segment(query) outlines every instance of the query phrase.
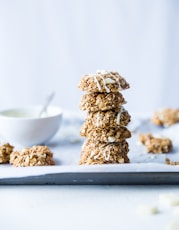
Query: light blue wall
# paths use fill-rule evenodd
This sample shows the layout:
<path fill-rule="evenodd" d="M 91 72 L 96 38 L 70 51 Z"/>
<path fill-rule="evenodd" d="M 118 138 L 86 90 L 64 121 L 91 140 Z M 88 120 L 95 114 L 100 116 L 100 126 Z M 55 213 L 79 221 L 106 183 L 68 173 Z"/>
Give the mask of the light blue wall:
<path fill-rule="evenodd" d="M 77 86 L 81 76 L 86 73 L 92 73 L 99 69 L 112 70 L 117 71 L 131 83 L 131 89 L 123 93 L 128 101 L 127 108 L 133 113 L 149 113 L 157 108 L 165 106 L 179 106 L 179 62 L 179 1 L 175 0 L 86 0 L 5 0 L 0 0 L 0 108 L 28 104 L 38 104 L 42 102 L 49 91 L 56 90 L 56 96 L 53 103 L 68 109 L 78 110 L 79 101 L 82 95 Z"/>

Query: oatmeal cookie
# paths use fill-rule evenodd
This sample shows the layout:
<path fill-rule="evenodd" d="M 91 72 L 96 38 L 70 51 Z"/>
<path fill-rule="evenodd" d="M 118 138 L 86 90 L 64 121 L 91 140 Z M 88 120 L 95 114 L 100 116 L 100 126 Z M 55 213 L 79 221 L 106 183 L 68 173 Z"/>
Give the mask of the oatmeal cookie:
<path fill-rule="evenodd" d="M 13 146 L 8 143 L 3 143 L 5 144 L 1 144 L 0 147 L 0 163 L 8 163 L 10 159 L 10 154 L 13 152 L 14 146 Z"/>
<path fill-rule="evenodd" d="M 53 159 L 53 154 L 50 149 L 46 146 L 34 146 L 31 148 L 25 148 L 21 151 L 14 151 L 10 156 L 10 163 L 14 166 L 18 167 L 35 166 L 43 166 L 54 165 L 55 163 Z"/>
<path fill-rule="evenodd" d="M 131 117 L 127 111 L 122 107 L 120 107 L 120 111 L 116 112 L 112 110 L 104 111 L 92 112 L 88 112 L 86 119 L 85 119 L 88 125 L 88 126 L 102 128 L 112 127 L 121 126 L 127 126 L 130 121 Z"/>
<path fill-rule="evenodd" d="M 166 126 L 164 127 L 170 126 L 178 122 L 179 122 L 179 109 L 175 109 L 167 108 L 165 109 L 164 109 L 160 111 L 155 112 L 151 120 L 152 120 L 153 123 L 160 126 Z"/>
<path fill-rule="evenodd" d="M 82 126 L 80 133 L 81 136 L 89 138 L 95 142 L 99 141 L 102 142 L 110 143 L 115 142 L 119 142 L 126 139 L 131 137 L 131 133 L 127 128 L 122 126 L 114 127 L 106 127 L 105 129 L 101 128 L 96 128 L 92 127 L 86 123 L 85 122 Z"/>
<path fill-rule="evenodd" d="M 109 72 L 102 70 L 103 71 L 98 71 L 94 74 L 87 74 L 82 77 L 78 86 L 80 90 L 89 92 L 93 93 L 94 92 L 100 92 L 104 93 L 117 92 L 120 90 L 124 90 L 129 88 L 130 87 L 126 80 L 122 77 L 116 72 L 112 72 L 114 71 Z"/>
<path fill-rule="evenodd" d="M 87 139 L 82 147 L 82 151 L 79 164 L 84 165 L 104 164 L 108 164 L 125 163 L 129 163 L 129 159 L 127 156 L 127 155 L 129 151 L 128 143 L 125 141 L 120 142 L 116 143 L 109 144 L 97 142 L 91 142 L 93 141 Z"/>
<path fill-rule="evenodd" d="M 120 106 L 124 105 L 126 102 L 123 96 L 120 92 L 115 92 L 117 93 L 90 93 L 83 95 L 83 96 L 80 103 L 80 109 L 84 111 L 85 110 L 91 111 L 92 112 L 110 110 L 120 111 Z"/>
<path fill-rule="evenodd" d="M 147 152 L 156 153 L 167 153 L 171 151 L 172 149 L 172 142 L 169 138 L 165 138 L 161 137 L 163 138 L 156 137 L 149 133 L 147 134 L 141 134 L 139 137 L 140 142 L 144 145 L 146 146 L 146 148 Z"/>

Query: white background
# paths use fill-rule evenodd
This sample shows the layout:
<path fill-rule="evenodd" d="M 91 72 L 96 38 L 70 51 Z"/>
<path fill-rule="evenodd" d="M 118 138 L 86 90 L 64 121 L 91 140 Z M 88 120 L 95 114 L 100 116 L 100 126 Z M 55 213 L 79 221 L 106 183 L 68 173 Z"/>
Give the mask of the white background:
<path fill-rule="evenodd" d="M 179 61 L 179 0 L 173 0 L 48 0 L 0 0 L 0 109 L 18 105 L 35 104 L 41 103 L 49 91 L 56 90 L 56 96 L 53 103 L 67 109 L 72 109 L 80 112 L 78 106 L 82 93 L 78 91 L 77 85 L 82 75 L 86 73 L 92 73 L 99 69 L 116 70 L 130 82 L 132 88 L 124 93 L 128 101 L 128 110 L 135 113 L 150 113 L 156 108 L 166 106 L 178 106 Z M 17 230 L 32 229 L 111 229 L 116 230 L 123 229 L 127 230 L 136 229 L 164 229 L 179 217 L 174 215 L 175 207 L 163 207 L 159 202 L 159 194 L 173 192 L 179 195 L 179 186 L 169 186 L 73 186 L 1 186 L 0 193 L 1 198 L 0 213 L 2 230 L 19 229 Z M 154 216 L 137 215 L 137 206 L 146 204 L 159 207 L 159 214 Z"/>
<path fill-rule="evenodd" d="M 83 93 L 78 90 L 77 85 L 82 75 L 86 73 L 91 73 L 101 69 L 118 71 L 131 85 L 131 89 L 123 93 L 128 101 L 127 108 L 132 113 L 149 113 L 160 107 L 173 106 L 178 107 L 179 59 L 179 1 L 175 0 L 108 0 L 28 0 L 0 0 L 0 108 L 5 108 L 13 106 L 31 104 L 40 104 L 45 98 L 47 93 L 52 90 L 56 91 L 56 96 L 52 103 L 67 109 L 79 111 L 78 104 Z"/>

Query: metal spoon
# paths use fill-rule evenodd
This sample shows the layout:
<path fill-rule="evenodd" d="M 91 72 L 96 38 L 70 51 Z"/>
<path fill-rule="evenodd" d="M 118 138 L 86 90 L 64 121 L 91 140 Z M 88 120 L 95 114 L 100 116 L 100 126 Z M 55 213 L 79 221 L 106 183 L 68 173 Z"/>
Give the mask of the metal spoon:
<path fill-rule="evenodd" d="M 47 97 L 43 106 L 40 112 L 39 111 L 39 116 L 37 117 L 41 117 L 43 114 L 44 113 L 45 113 L 48 107 L 48 106 L 54 97 L 55 93 L 56 92 L 51 92 Z"/>

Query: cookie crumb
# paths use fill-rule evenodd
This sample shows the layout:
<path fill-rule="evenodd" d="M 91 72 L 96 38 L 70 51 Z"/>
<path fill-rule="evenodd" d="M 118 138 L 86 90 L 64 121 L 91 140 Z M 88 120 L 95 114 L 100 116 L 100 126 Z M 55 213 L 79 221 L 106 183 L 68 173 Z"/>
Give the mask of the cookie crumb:
<path fill-rule="evenodd" d="M 168 158 L 166 158 L 165 163 L 169 165 L 179 165 L 179 161 L 172 161 Z"/>

